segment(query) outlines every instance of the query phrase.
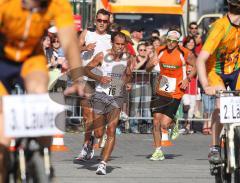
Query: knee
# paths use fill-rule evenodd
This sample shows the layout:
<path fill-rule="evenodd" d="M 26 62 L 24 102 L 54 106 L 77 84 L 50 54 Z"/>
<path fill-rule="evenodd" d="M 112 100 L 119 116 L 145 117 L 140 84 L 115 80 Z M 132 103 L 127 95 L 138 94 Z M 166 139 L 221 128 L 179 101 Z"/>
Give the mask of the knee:
<path fill-rule="evenodd" d="M 163 130 L 168 130 L 169 125 L 165 123 L 162 123 L 161 126 L 161 128 L 165 129 Z"/>
<path fill-rule="evenodd" d="M 106 132 L 108 137 L 114 137 L 116 132 L 116 128 L 112 127 L 109 128 L 108 126 L 107 132 Z"/>
<path fill-rule="evenodd" d="M 104 133 L 103 130 L 95 130 L 94 132 L 94 136 L 97 138 L 102 138 Z"/>
<path fill-rule="evenodd" d="M 25 79 L 25 83 L 26 89 L 28 93 L 33 93 L 37 94 L 39 93 L 43 93 L 47 92 L 48 82 L 48 76 L 44 74 L 40 73 L 36 74 L 35 73 L 31 74 Z"/>

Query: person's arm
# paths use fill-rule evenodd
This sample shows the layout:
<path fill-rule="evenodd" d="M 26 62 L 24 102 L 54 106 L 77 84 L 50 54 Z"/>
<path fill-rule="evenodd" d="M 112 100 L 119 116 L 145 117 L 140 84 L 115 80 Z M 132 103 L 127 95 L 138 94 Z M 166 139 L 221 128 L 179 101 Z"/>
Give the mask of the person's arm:
<path fill-rule="evenodd" d="M 139 62 L 138 61 L 135 67 L 135 70 L 138 70 L 142 65 L 143 67 L 144 63 L 148 60 L 147 56 L 143 61 L 140 61 L 138 58 Z"/>
<path fill-rule="evenodd" d="M 206 63 L 208 59 L 210 56 L 210 54 L 206 51 L 202 50 L 199 55 L 197 59 L 196 64 L 198 76 L 198 78 L 206 94 L 210 95 L 214 95 L 215 94 L 215 90 L 214 90 L 210 87 L 209 86 L 207 75 L 206 68 Z"/>
<path fill-rule="evenodd" d="M 196 58 L 192 52 L 189 52 L 188 54 L 187 61 L 186 59 L 187 64 L 191 65 L 192 67 L 191 71 L 188 75 L 187 78 L 183 79 L 185 80 L 180 81 L 180 88 L 184 90 L 186 89 L 191 81 L 191 80 L 196 74 L 196 66 L 195 61 L 196 63 Z"/>
<path fill-rule="evenodd" d="M 104 58 L 104 56 L 102 52 L 99 53 L 85 66 L 84 71 L 86 76 L 99 82 L 105 84 L 109 83 L 111 81 L 111 77 L 105 76 L 100 76 L 93 73 L 92 70 L 93 69 L 100 65 L 102 62 Z"/>
<path fill-rule="evenodd" d="M 66 58 L 69 62 L 70 73 L 73 81 L 80 79 L 81 81 L 83 75 L 82 62 L 79 53 L 79 47 L 77 43 L 77 36 L 75 31 L 74 26 L 70 26 L 58 30 L 58 35 L 63 49 L 65 54 Z"/>
<path fill-rule="evenodd" d="M 90 51 L 94 50 L 94 49 L 96 46 L 96 42 L 94 43 L 89 43 L 87 46 L 85 43 L 85 38 L 87 33 L 87 29 L 83 31 L 79 37 L 79 40 L 80 52 L 86 51 Z"/>
<path fill-rule="evenodd" d="M 154 67 L 158 64 L 159 64 L 159 60 L 157 54 L 155 53 L 153 57 L 152 56 L 146 66 L 146 70 L 147 72 L 151 72 Z"/>

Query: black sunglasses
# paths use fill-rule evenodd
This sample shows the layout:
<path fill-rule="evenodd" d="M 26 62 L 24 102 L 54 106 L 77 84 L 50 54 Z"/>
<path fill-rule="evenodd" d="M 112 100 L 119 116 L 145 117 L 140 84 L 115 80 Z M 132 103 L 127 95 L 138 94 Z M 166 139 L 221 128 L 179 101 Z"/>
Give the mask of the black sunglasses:
<path fill-rule="evenodd" d="M 95 20 L 99 23 L 103 23 L 106 24 L 110 21 L 106 20 L 99 19 Z"/>

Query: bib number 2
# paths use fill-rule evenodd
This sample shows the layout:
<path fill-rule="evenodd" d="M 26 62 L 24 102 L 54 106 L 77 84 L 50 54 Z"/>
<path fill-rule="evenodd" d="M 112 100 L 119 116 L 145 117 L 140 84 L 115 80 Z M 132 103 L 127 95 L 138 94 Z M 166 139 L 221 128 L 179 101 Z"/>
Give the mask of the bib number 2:
<path fill-rule="evenodd" d="M 160 83 L 159 90 L 166 92 L 175 92 L 176 88 L 176 78 L 174 78 L 168 77 L 163 75 L 161 78 Z"/>

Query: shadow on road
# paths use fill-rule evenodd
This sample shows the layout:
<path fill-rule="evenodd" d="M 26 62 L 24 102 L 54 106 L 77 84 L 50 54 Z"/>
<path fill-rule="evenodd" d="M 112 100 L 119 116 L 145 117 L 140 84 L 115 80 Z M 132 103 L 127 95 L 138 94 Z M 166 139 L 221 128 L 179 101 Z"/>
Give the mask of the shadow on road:
<path fill-rule="evenodd" d="M 177 157 L 183 156 L 180 154 L 164 154 L 166 160 L 167 159 L 175 159 Z M 153 155 L 151 154 L 149 155 L 136 155 L 134 156 L 141 157 L 146 157 L 144 158 L 148 159 Z"/>
<path fill-rule="evenodd" d="M 96 171 L 97 167 L 98 163 L 99 165 L 100 159 L 99 157 L 93 157 L 93 159 L 86 161 L 77 160 L 73 160 L 73 162 L 74 164 L 83 165 L 77 168 L 78 169 L 87 169 L 91 171 Z M 107 165 L 107 173 L 111 173 L 114 169 L 118 169 L 122 167 L 114 166 Z M 116 157 L 115 156 L 111 157 L 109 161 L 113 160 L 117 158 L 121 158 L 120 157 Z"/>

